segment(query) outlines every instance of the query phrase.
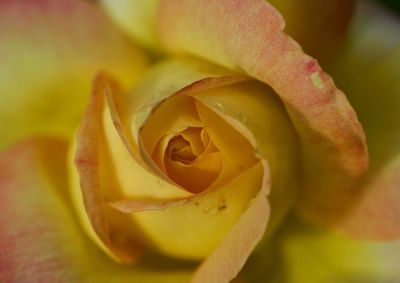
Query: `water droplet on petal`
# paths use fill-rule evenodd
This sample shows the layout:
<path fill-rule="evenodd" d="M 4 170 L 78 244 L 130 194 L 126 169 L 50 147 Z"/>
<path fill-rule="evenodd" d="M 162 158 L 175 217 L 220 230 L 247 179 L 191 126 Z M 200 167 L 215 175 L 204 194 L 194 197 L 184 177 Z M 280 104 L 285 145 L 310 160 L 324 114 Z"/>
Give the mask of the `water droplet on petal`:
<path fill-rule="evenodd" d="M 222 103 L 218 102 L 214 102 L 216 103 L 214 104 L 217 109 L 218 110 L 222 112 L 224 112 L 224 105 L 223 107 Z"/>
<path fill-rule="evenodd" d="M 211 215 L 213 215 L 217 213 L 218 211 L 218 207 L 207 207 L 206 209 L 205 207 L 205 212 Z"/>
<path fill-rule="evenodd" d="M 227 205 L 225 204 L 221 204 L 223 205 L 218 206 L 217 210 L 218 208 L 218 211 L 221 211 L 227 209 Z"/>
<path fill-rule="evenodd" d="M 163 180 L 159 179 L 157 179 L 157 183 L 160 185 L 164 185 L 165 183 Z"/>
<path fill-rule="evenodd" d="M 211 215 L 213 215 L 226 209 L 227 209 L 227 207 L 226 203 L 224 199 L 220 199 L 216 205 L 212 207 L 208 207 L 204 209 L 205 212 Z"/>

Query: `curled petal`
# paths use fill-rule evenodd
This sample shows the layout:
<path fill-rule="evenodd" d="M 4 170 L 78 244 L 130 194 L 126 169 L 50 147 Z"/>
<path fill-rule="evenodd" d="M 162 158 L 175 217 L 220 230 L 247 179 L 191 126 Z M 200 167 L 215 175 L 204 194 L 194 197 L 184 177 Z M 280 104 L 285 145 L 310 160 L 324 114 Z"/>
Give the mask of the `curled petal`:
<path fill-rule="evenodd" d="M 131 262 L 136 259 L 138 252 L 138 246 L 136 242 L 126 238 L 122 239 L 112 239 L 111 229 L 119 231 L 124 228 L 119 225 L 128 227 L 131 222 L 127 219 L 122 219 L 118 224 L 114 224 L 114 227 L 110 227 L 110 219 L 112 215 L 106 211 L 107 207 L 103 199 L 107 191 L 117 190 L 117 186 L 115 182 L 112 178 L 112 172 L 107 165 L 105 160 L 107 152 L 107 148 L 104 141 L 103 115 L 105 107 L 105 90 L 118 91 L 118 86 L 114 83 L 106 78 L 106 75 L 99 75 L 94 82 L 94 88 L 90 103 L 82 121 L 75 147 L 72 151 L 75 154 L 74 161 L 76 168 L 72 167 L 70 171 L 71 185 L 71 189 L 74 202 L 78 209 L 78 214 L 82 222 L 84 227 L 90 236 L 99 246 L 113 257 L 120 261 Z M 100 174 L 107 170 L 109 174 Z M 127 227 L 126 231 L 130 232 Z"/>

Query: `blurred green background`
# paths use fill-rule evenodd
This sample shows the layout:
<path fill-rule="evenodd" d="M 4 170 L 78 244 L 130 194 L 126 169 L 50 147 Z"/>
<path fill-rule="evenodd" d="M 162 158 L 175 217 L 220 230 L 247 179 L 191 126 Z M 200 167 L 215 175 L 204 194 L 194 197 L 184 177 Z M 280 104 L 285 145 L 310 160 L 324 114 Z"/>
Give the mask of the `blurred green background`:
<path fill-rule="evenodd" d="M 400 0 L 375 0 L 378 2 L 386 6 L 394 11 L 399 15 L 400 15 Z"/>

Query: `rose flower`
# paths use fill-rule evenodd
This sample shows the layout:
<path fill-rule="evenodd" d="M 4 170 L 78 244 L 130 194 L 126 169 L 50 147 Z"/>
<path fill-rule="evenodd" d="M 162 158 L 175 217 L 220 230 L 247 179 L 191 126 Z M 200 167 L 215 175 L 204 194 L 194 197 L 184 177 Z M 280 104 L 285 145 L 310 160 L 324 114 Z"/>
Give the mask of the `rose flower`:
<path fill-rule="evenodd" d="M 140 0 L 132 1 L 24 0 L 0 1 L 0 114 L 2 118 L 0 166 L 0 282 L 205 282 L 209 283 L 240 282 L 395 282 L 400 280 L 399 169 L 398 146 L 400 121 L 398 117 L 400 20 L 381 7 L 368 1 L 302 1 L 224 0 L 212 1 Z"/>

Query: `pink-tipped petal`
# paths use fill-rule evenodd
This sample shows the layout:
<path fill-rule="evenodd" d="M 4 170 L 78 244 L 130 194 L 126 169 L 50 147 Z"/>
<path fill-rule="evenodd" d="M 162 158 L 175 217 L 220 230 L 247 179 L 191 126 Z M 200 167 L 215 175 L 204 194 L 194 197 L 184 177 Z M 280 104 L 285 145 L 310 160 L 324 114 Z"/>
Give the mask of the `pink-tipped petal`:
<path fill-rule="evenodd" d="M 63 228 L 63 224 L 73 224 L 66 210 L 66 203 L 61 199 L 66 197 L 65 166 L 65 160 L 66 142 L 58 140 L 39 139 L 26 142 L 13 147 L 9 151 L 3 152 L 0 156 L 0 226 L 1 230 L 0 237 L 0 281 L 5 283 L 14 282 L 66 282 L 62 275 L 66 262 L 63 256 L 56 256 L 55 251 L 62 250 L 62 243 L 55 242 L 54 238 L 58 237 L 62 238 L 62 234 L 68 232 L 69 228 Z"/>
<path fill-rule="evenodd" d="M 84 116 L 78 133 L 75 152 L 74 164 L 76 168 L 71 168 L 71 180 L 72 186 L 71 191 L 78 209 L 78 214 L 82 222 L 88 224 L 84 226 L 100 246 L 103 249 L 118 260 L 124 262 L 133 262 L 139 254 L 139 250 L 137 242 L 127 235 L 132 232 L 129 228 L 122 228 L 126 226 L 133 225 L 130 221 L 122 217 L 117 223 L 123 223 L 117 229 L 115 222 L 111 221 L 112 217 L 108 211 L 108 206 L 104 196 L 110 191 L 115 194 L 118 194 L 118 187 L 117 183 L 113 178 L 113 173 L 107 161 L 107 149 L 103 124 L 103 114 L 106 108 L 106 92 L 120 92 L 120 87 L 105 74 L 99 74 L 96 78 L 93 84 L 93 91 L 89 105 Z M 118 231 L 115 233 L 123 233 L 125 239 L 113 239 L 112 234 L 113 230 Z M 93 228 L 95 234 L 91 234 Z"/>

